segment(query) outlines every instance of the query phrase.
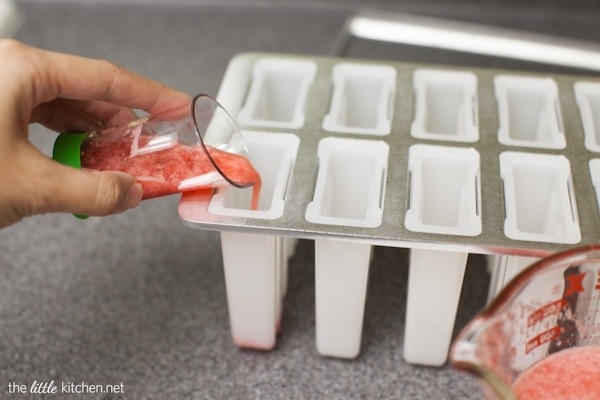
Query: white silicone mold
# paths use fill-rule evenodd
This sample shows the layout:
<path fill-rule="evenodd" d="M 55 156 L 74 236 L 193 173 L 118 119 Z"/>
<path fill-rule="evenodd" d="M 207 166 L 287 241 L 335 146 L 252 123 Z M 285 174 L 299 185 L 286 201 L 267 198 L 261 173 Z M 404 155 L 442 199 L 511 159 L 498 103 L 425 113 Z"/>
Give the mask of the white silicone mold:
<path fill-rule="evenodd" d="M 281 314 L 283 306 L 284 289 L 284 280 L 287 280 L 287 258 L 284 252 L 284 242 L 282 237 L 272 235 L 252 234 L 240 232 L 224 231 L 220 233 L 229 317 L 233 341 L 240 347 L 262 350 L 270 350 L 276 345 L 276 335 L 281 323 Z"/>
<path fill-rule="evenodd" d="M 421 249 L 414 248 L 410 250 L 407 302 L 406 303 L 406 316 L 404 336 L 403 357 L 408 363 L 415 364 L 442 366 L 446 361 L 449 347 L 452 337 L 455 318 L 457 312 L 468 253 L 452 251 Z"/>
<path fill-rule="evenodd" d="M 587 149 L 594 152 L 600 152 L 600 83 L 588 82 L 576 82 L 574 85 L 574 90 L 578 107 L 579 107 L 582 123 L 584 130 L 584 142 Z"/>
<path fill-rule="evenodd" d="M 313 201 L 308 205 L 305 216 L 309 222 L 324 224 L 374 228 L 381 224 L 389 148 L 387 144 L 378 140 L 368 140 L 337 138 L 330 137 L 320 140 L 318 148 L 319 168 Z M 315 240 L 315 301 L 316 323 L 316 346 L 321 355 L 344 358 L 353 358 L 359 355 L 369 267 L 372 245 L 324 239 Z"/>
<path fill-rule="evenodd" d="M 273 348 L 276 342 L 276 334 L 280 327 L 283 302 L 287 285 L 287 269 L 288 255 L 293 249 L 288 248 L 289 242 L 280 236 L 227 231 L 221 233 L 221 242 L 232 337 L 235 343 L 241 347 L 267 350 Z M 249 151 L 250 161 L 261 176 L 262 182 L 258 209 L 254 210 L 250 208 L 252 188 L 241 189 L 232 187 L 220 189 L 212 198 L 207 209 L 213 214 L 234 217 L 254 218 L 270 220 L 280 218 L 284 210 L 285 197 L 300 141 L 297 135 L 282 133 L 244 132 L 244 138 Z"/>
<path fill-rule="evenodd" d="M 593 185 L 595 190 L 597 202 L 600 210 L 600 159 L 593 159 L 589 161 L 589 167 Z"/>
<path fill-rule="evenodd" d="M 409 147 L 410 205 L 405 217 L 405 227 L 412 231 L 438 234 L 472 236 L 480 235 L 482 229 L 479 178 L 480 172 L 479 153 L 472 148 L 465 148 L 417 144 Z M 409 279 L 406 310 L 405 337 L 403 357 L 407 362 L 417 364 L 442 365 L 446 360 L 457 310 L 468 253 L 421 249 L 411 249 L 409 264 Z M 433 291 L 437 296 L 431 297 Z"/>
<path fill-rule="evenodd" d="M 416 138 L 423 139 L 442 140 L 464 142 L 475 142 L 479 139 L 478 120 L 477 85 L 477 78 L 475 74 L 468 72 L 428 69 L 417 69 L 413 75 L 413 84 L 415 92 L 415 118 L 411 128 L 411 135 Z"/>
<path fill-rule="evenodd" d="M 480 214 L 479 159 L 479 154 L 474 148 L 464 148 L 428 145 L 414 145 L 409 148 L 410 194 L 410 205 L 405 218 L 405 225 L 407 229 L 418 232 L 470 236 L 475 236 L 481 233 L 482 227 Z"/>
<path fill-rule="evenodd" d="M 281 217 L 284 207 L 284 201 L 289 179 L 294 164 L 300 141 L 295 134 L 277 133 L 244 132 L 244 137 L 249 153 L 249 158 L 252 164 L 259 173 L 262 181 L 258 207 L 255 211 L 251 209 L 252 187 L 243 189 L 232 187 L 220 189 L 212 198 L 209 205 L 209 210 L 212 214 L 242 217 L 248 217 L 264 219 L 275 219 Z"/>
<path fill-rule="evenodd" d="M 526 72 L 508 75 L 502 71 L 448 67 L 276 54 L 245 54 L 231 60 L 218 96 L 244 130 L 252 160 L 266 182 L 259 210 L 249 210 L 250 190 L 220 190 L 213 197 L 212 193 L 184 193 L 179 214 L 192 227 L 221 230 L 221 240 L 233 339 L 241 347 L 273 349 L 280 324 L 287 277 L 287 261 L 294 236 L 315 241 L 315 339 L 319 355 L 352 359 L 359 354 L 372 245 L 410 248 L 403 358 L 411 364 L 442 365 L 446 362 L 469 252 L 490 254 L 490 299 L 519 271 L 538 257 L 578 243 L 587 244 L 597 241 L 600 205 L 591 193 L 590 179 L 600 199 L 600 158 L 595 151 L 600 152 L 600 82 L 589 78 L 564 75 L 545 76 Z M 294 181 L 289 183 L 292 168 L 300 167 Z M 298 136 L 279 140 L 280 131 Z M 572 87 L 580 110 L 573 104 Z"/>
<path fill-rule="evenodd" d="M 309 60 L 294 60 L 279 58 L 265 58 L 259 60 L 254 64 L 249 92 L 245 103 L 237 117 L 239 123 L 243 125 L 268 127 L 291 128 L 299 128 L 303 126 L 305 118 L 305 108 L 308 91 L 315 77 L 317 69 L 317 64 Z"/>
<path fill-rule="evenodd" d="M 318 146 L 319 168 L 313 201 L 308 205 L 305 215 L 307 220 L 313 223 L 362 227 L 378 227 L 381 223 L 386 172 L 389 150 L 388 145 L 381 141 L 337 138 L 325 138 L 320 141 Z M 317 349 L 321 355 L 344 358 L 354 358 L 359 354 L 369 266 L 372 249 L 372 245 L 323 239 L 315 241 L 315 287 L 316 343 Z"/>
<path fill-rule="evenodd" d="M 511 146 L 521 146 L 537 148 L 558 149 L 564 149 L 566 145 L 558 96 L 558 88 L 556 82 L 550 78 L 504 75 L 499 75 L 494 78 L 495 93 L 498 104 L 498 114 L 499 122 L 498 139 L 500 143 Z"/>
<path fill-rule="evenodd" d="M 386 135 L 390 133 L 396 84 L 396 71 L 393 67 L 382 65 L 356 64 L 351 63 L 341 63 L 334 66 L 332 72 L 333 94 L 329 113 L 324 117 L 323 128 L 328 131 L 360 134 L 381 135 Z"/>
<path fill-rule="evenodd" d="M 577 213 L 571 178 L 570 164 L 567 158 L 561 155 L 510 152 L 502 152 L 500 156 L 500 168 L 501 176 L 504 182 L 504 192 L 506 212 L 504 231 L 507 237 L 514 239 L 531 241 L 574 244 L 579 242 L 581 238 Z"/>
<path fill-rule="evenodd" d="M 376 140 L 349 139 L 329 137 L 321 140 L 318 147 L 319 168 L 313 201 L 309 203 L 305 214 L 306 220 L 313 223 L 362 227 L 378 227 L 381 223 L 385 185 L 385 180 L 389 148 L 385 142 Z"/>
<path fill-rule="evenodd" d="M 366 294 L 372 248 L 370 244 L 355 243 L 351 242 L 324 239 L 315 241 L 315 320 L 316 330 L 315 334 L 317 351 L 322 355 L 343 358 L 355 358 L 360 352 Z"/>

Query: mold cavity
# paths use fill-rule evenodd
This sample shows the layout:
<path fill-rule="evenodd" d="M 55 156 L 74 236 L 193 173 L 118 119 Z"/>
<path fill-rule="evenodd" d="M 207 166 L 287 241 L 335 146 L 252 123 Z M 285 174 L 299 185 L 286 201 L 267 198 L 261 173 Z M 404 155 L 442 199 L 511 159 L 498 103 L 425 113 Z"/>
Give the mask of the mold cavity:
<path fill-rule="evenodd" d="M 496 99 L 498 103 L 499 123 L 498 140 L 503 144 L 508 145 L 555 149 L 562 149 L 566 147 L 566 142 L 562 126 L 561 115 L 558 98 L 558 89 L 555 81 L 549 78 L 541 78 L 501 75 L 494 78 Z"/>
<path fill-rule="evenodd" d="M 319 168 L 313 201 L 308 205 L 305 217 L 309 222 L 325 224 L 370 227 L 378 227 L 381 223 L 383 201 L 389 149 L 388 145 L 381 141 L 375 141 L 339 138 L 325 138 L 320 141 L 318 149 Z"/>
<path fill-rule="evenodd" d="M 309 88 L 315 77 L 317 68 L 316 63 L 312 61 L 272 58 L 259 59 L 254 65 L 251 84 L 246 101 L 238 115 L 238 122 L 243 125 L 291 128 L 299 128 L 304 124 L 305 114 L 305 106 Z"/>
<path fill-rule="evenodd" d="M 576 99 L 580 112 L 584 133 L 584 138 L 585 146 L 589 151 L 600 152 L 600 83 L 588 82 L 575 82 L 574 88 Z"/>
<path fill-rule="evenodd" d="M 261 176 L 262 184 L 258 207 L 255 211 L 251 209 L 252 188 L 239 188 L 229 187 L 220 189 L 212 198 L 208 208 L 211 213 L 219 215 L 242 216 L 265 219 L 276 219 L 283 215 L 284 201 L 289 179 L 291 175 L 299 145 L 299 139 L 295 134 L 274 133 L 244 132 L 244 137 L 249 153 L 249 159 Z"/>
<path fill-rule="evenodd" d="M 460 72 L 424 69 L 415 70 L 413 77 L 416 101 L 415 119 L 411 127 L 411 134 L 414 137 L 423 139 L 444 140 L 466 142 L 476 142 L 479 137 L 478 127 L 477 92 L 477 77 L 469 72 Z"/>
<path fill-rule="evenodd" d="M 454 235 L 475 236 L 481 233 L 481 224 L 479 198 L 479 153 L 471 148 L 459 148 L 424 145 L 413 145 L 409 150 L 409 169 L 411 178 L 410 189 L 410 207 L 406 214 L 405 225 L 409 230 L 421 232 L 450 234 Z"/>
<path fill-rule="evenodd" d="M 368 65 L 360 64 L 342 63 L 334 66 L 332 73 L 333 87 L 333 94 L 329 114 L 324 117 L 323 128 L 328 131 L 378 135 L 388 135 L 391 129 L 391 117 L 395 93 L 396 81 L 396 70 L 390 66 Z"/>
<path fill-rule="evenodd" d="M 593 185 L 595 189 L 596 197 L 600 209 L 600 159 L 593 159 L 589 161 L 589 167 L 591 175 Z"/>
<path fill-rule="evenodd" d="M 504 229 L 506 235 L 511 239 L 559 243 L 577 243 L 581 239 L 575 202 L 573 194 L 569 161 L 563 155 L 534 154 L 529 153 L 504 152 L 500 156 L 501 175 L 504 182 L 506 217 Z"/>

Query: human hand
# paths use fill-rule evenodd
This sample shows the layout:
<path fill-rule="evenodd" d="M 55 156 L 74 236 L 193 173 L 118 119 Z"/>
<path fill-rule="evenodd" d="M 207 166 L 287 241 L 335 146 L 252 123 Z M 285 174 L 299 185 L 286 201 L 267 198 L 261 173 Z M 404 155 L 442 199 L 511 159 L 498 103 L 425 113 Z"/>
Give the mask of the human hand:
<path fill-rule="evenodd" d="M 133 109 L 141 109 L 157 118 L 167 118 L 181 113 L 189 107 L 191 99 L 185 94 L 133 73 L 107 61 L 89 59 L 37 49 L 11 39 L 0 39 L 0 76 L 5 77 L 0 83 L 0 228 L 14 223 L 30 215 L 52 212 L 65 212 L 101 216 L 117 213 L 136 206 L 142 198 L 142 188 L 133 176 L 119 172 L 79 170 L 57 163 L 42 153 L 28 139 L 28 125 L 35 122 L 57 131 L 89 131 L 105 126 L 123 124 L 136 118 Z"/>

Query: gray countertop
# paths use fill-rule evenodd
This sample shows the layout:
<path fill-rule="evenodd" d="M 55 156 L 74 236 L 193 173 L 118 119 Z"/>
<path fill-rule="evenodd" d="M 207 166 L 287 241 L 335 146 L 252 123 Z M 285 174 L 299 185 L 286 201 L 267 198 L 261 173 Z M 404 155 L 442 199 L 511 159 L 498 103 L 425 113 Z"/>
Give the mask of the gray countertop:
<path fill-rule="evenodd" d="M 289 290 L 285 300 L 281 332 L 274 351 L 264 352 L 237 349 L 231 341 L 218 233 L 184 227 L 177 214 L 177 196 L 143 202 L 138 208 L 116 216 L 78 220 L 69 215 L 54 214 L 31 217 L 0 232 L 0 398 L 53 398 L 39 395 L 8 395 L 9 383 L 30 385 L 35 381 L 47 381 L 123 385 L 125 395 L 69 395 L 64 398 L 107 399 L 374 399 L 481 399 L 477 383 L 448 366 L 437 368 L 407 365 L 402 358 L 407 272 L 407 249 L 377 247 L 374 252 L 366 304 L 361 353 L 357 359 L 349 361 L 320 357 L 314 344 L 314 253 L 311 241 L 302 240 L 290 262 Z M 339 1 L 319 2 L 265 1 L 183 2 L 165 4 L 18 1 L 26 19 L 15 37 L 35 46 L 97 58 L 105 58 L 189 93 L 215 93 L 230 58 L 243 51 L 279 52 L 327 55 L 347 16 L 364 4 L 388 10 L 442 16 L 597 41 L 600 36 L 597 26 L 599 9 L 582 1 L 579 8 L 544 7 L 541 1 L 530 7 L 481 2 L 347 2 Z M 470 256 L 455 329 L 456 333 L 485 303 L 489 278 L 483 256 Z M 38 126 L 31 126 L 31 139 L 47 154 L 56 135 Z M 449 62 L 443 53 L 435 53 L 434 62 Z M 372 55 L 383 58 L 390 53 L 385 49 Z M 402 55 L 409 59 L 420 52 Z"/>

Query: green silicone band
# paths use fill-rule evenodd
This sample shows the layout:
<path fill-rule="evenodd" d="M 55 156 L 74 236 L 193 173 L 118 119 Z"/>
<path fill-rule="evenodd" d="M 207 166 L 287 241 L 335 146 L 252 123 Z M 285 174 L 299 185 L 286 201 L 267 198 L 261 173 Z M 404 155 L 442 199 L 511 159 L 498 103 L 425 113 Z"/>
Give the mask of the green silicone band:
<path fill-rule="evenodd" d="M 76 133 L 66 132 L 59 135 L 54 143 L 53 154 L 53 159 L 63 164 L 76 168 L 81 169 L 81 145 L 88 135 L 87 133 Z"/>
<path fill-rule="evenodd" d="M 76 133 L 66 132 L 60 134 L 55 141 L 54 145 L 52 158 L 60 163 L 74 168 L 81 169 L 81 146 L 88 135 L 87 133 Z M 87 215 L 78 214 L 74 214 L 77 218 L 84 219 L 88 217 Z"/>

